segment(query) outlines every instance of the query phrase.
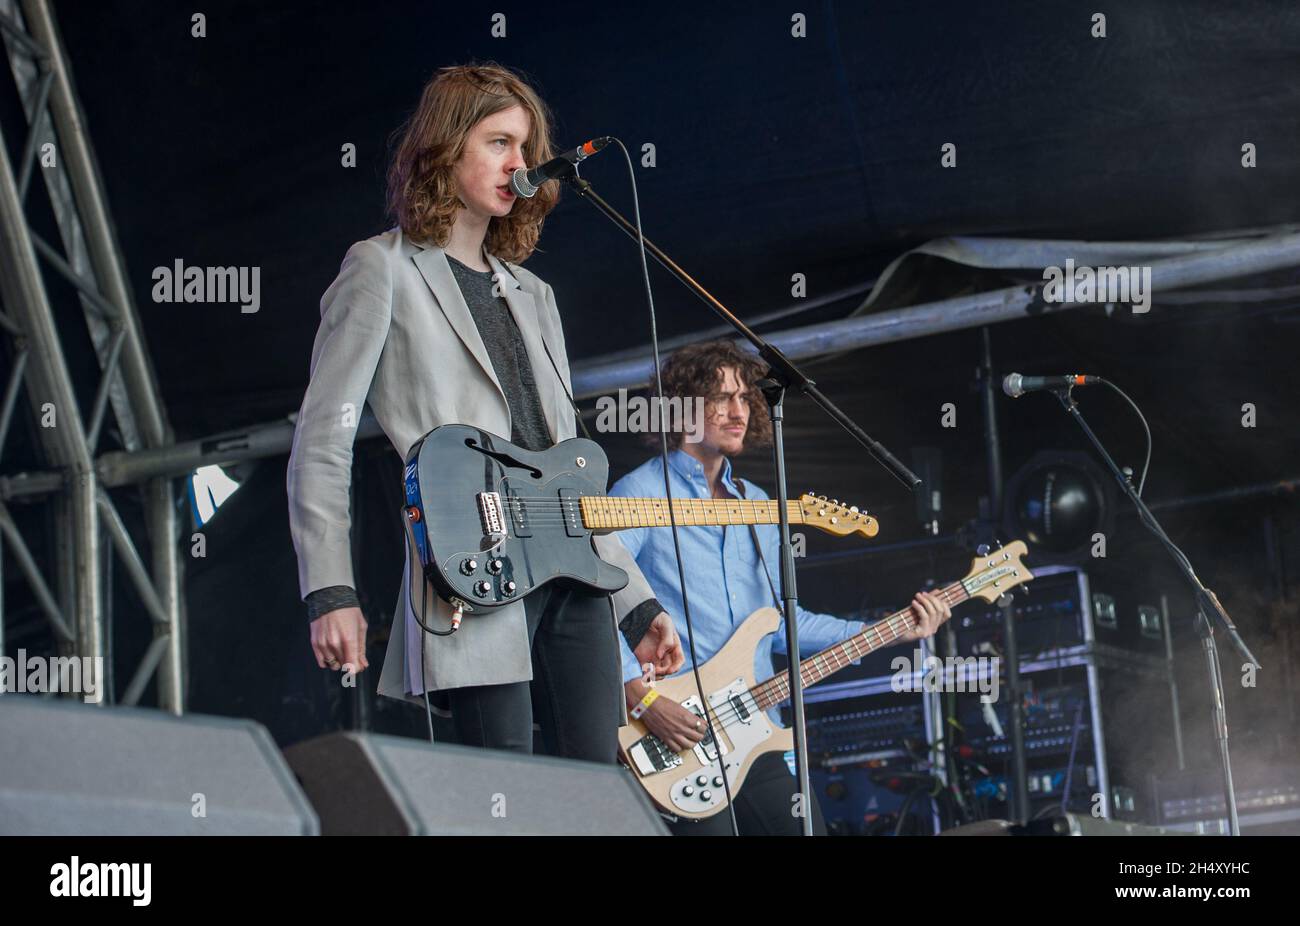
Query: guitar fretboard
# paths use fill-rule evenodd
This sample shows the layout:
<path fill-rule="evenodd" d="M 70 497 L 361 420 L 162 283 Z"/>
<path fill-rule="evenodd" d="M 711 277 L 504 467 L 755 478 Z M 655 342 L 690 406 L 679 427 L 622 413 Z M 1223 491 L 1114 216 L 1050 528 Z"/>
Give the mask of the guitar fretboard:
<path fill-rule="evenodd" d="M 816 683 L 875 650 L 894 643 L 906 634 L 914 621 L 909 606 L 868 627 L 858 634 L 803 660 L 800 666 L 800 678 L 804 688 Z M 790 699 L 789 677 L 787 672 L 782 672 L 749 690 L 759 707 L 765 710 Z M 939 594 L 952 608 L 970 597 L 960 580 L 940 590 Z"/>
<path fill-rule="evenodd" d="M 669 526 L 673 521 L 682 526 L 705 526 L 775 524 L 779 521 L 778 503 L 774 500 L 714 499 L 674 498 L 671 504 L 671 519 L 668 499 L 661 498 L 607 497 L 585 496 L 579 500 L 583 525 L 589 529 L 620 529 L 655 526 Z M 798 501 L 790 501 L 786 504 L 790 524 L 804 524 L 804 515 Z"/>

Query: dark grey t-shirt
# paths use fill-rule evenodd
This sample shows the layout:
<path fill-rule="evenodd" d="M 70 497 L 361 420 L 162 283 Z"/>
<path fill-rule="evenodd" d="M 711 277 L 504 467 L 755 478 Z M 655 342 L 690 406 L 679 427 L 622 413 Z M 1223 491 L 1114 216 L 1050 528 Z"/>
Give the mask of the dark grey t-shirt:
<path fill-rule="evenodd" d="M 552 443 L 530 361 L 517 324 L 504 297 L 493 294 L 492 271 L 476 271 L 447 254 L 450 267 L 475 323 L 507 400 L 511 417 L 511 441 L 522 448 L 538 451 L 548 448 Z M 314 590 L 305 599 L 310 621 L 337 608 L 360 606 L 354 588 L 340 585 Z"/>
<path fill-rule="evenodd" d="M 525 449 L 539 451 L 549 448 L 552 443 L 531 364 L 518 326 L 504 297 L 493 293 L 494 282 L 491 271 L 476 271 L 447 254 L 450 266 L 476 325 L 508 402 L 511 418 L 511 442 Z"/>

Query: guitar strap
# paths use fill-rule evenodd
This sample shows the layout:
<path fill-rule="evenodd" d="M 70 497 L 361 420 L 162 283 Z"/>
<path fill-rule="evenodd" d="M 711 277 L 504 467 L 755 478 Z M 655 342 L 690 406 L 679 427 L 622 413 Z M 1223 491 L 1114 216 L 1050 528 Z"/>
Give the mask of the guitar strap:
<path fill-rule="evenodd" d="M 751 539 L 770 590 L 776 607 L 778 611 L 782 610 L 782 604 L 765 561 L 755 525 L 751 523 L 749 527 Z M 733 481 L 742 499 L 746 498 L 743 479 L 737 477 Z"/>
<path fill-rule="evenodd" d="M 542 338 L 543 348 L 556 374 L 559 384 L 575 413 L 576 421 L 586 438 L 592 440 L 591 435 L 584 421 L 582 411 L 569 391 L 559 370 L 558 366 L 547 345 L 544 338 Z"/>

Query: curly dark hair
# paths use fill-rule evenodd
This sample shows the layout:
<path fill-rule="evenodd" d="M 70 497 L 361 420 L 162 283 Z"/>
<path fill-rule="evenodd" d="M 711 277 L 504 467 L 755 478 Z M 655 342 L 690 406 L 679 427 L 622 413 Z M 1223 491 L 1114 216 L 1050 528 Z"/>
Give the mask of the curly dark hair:
<path fill-rule="evenodd" d="M 484 118 L 516 105 L 524 107 L 531 119 L 530 136 L 522 148 L 529 164 L 542 164 L 553 156 L 551 136 L 551 111 L 521 75 L 493 62 L 442 68 L 425 86 L 415 111 L 393 135 L 401 137 L 392 156 L 387 175 L 389 211 L 409 239 L 444 248 L 460 204 L 452 175 L 471 129 Z M 536 248 L 544 218 L 558 204 L 557 184 L 544 184 L 533 198 L 519 200 L 508 216 L 491 218 L 484 248 L 498 258 L 521 264 Z"/>
<path fill-rule="evenodd" d="M 766 410 L 766 402 L 757 384 L 766 374 L 768 365 L 754 354 L 742 350 L 731 340 L 719 339 L 686 346 L 675 351 L 662 363 L 661 370 L 665 399 L 679 398 L 684 402 L 698 397 L 706 399 L 717 391 L 725 367 L 734 369 L 749 401 L 750 415 L 745 438 L 745 450 L 769 446 L 772 438 L 770 418 Z M 686 435 L 679 429 L 667 433 L 670 448 L 679 449 Z M 656 430 L 645 435 L 647 443 L 659 447 L 659 436 Z M 657 394 L 653 375 L 647 387 L 647 395 L 652 398 Z"/>

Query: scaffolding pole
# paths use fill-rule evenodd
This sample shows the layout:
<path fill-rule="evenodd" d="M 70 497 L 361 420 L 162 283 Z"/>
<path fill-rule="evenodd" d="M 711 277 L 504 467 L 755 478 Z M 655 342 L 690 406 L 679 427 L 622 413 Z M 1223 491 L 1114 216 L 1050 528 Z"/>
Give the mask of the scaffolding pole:
<path fill-rule="evenodd" d="M 1043 304 L 1041 287 L 1020 286 L 775 332 L 768 338 L 794 360 L 855 349 L 1081 308 L 1079 303 Z M 135 452 L 111 451 L 96 458 L 96 475 L 105 487 L 121 486 L 156 477 L 185 475 L 207 465 L 224 465 L 288 454 L 291 448 L 295 425 L 292 417 L 189 441 Z M 1152 263 L 1152 289 L 1166 292 L 1207 282 L 1265 273 L 1300 265 L 1300 234 L 1283 234 L 1213 251 L 1196 252 Z M 648 380 L 649 360 L 593 361 L 574 363 L 572 376 L 575 395 L 586 397 L 615 393 L 618 388 L 640 388 Z M 58 476 L 49 472 L 29 472 L 0 477 L 0 499 L 6 500 L 56 491 Z M 360 421 L 357 441 L 382 437 L 383 432 L 367 407 Z"/>
<path fill-rule="evenodd" d="M 791 329 L 767 336 L 770 342 L 792 359 L 834 354 L 904 340 L 1080 308 L 1091 303 L 1045 302 L 1043 285 L 1021 285 Z M 1220 249 L 1198 251 L 1151 262 L 1151 291 L 1166 292 L 1216 281 L 1270 272 L 1300 265 L 1300 234 L 1280 234 Z M 644 387 L 652 372 L 651 349 L 647 346 L 641 350 L 640 359 L 574 366 L 573 393 L 578 399 L 614 393 L 620 388 Z M 743 341 L 739 346 L 752 352 L 752 347 Z"/>

